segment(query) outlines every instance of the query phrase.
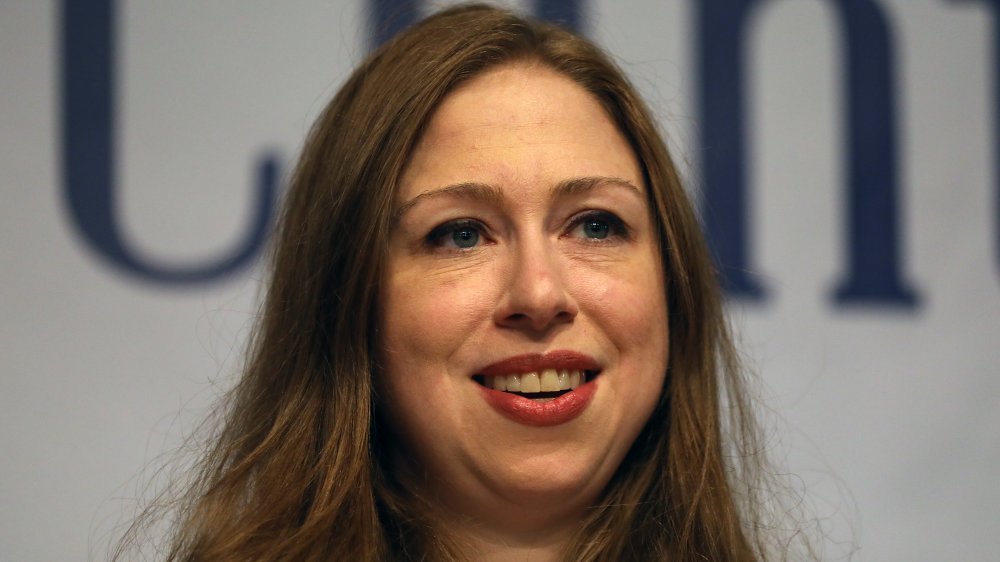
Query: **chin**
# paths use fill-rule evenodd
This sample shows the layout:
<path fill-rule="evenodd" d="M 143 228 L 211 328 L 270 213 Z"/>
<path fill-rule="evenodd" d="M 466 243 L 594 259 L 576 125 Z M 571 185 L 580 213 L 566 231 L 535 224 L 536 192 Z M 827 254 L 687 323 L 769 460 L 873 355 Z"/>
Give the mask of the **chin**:
<path fill-rule="evenodd" d="M 563 505 L 581 507 L 593 503 L 610 478 L 612 471 L 604 470 L 600 462 L 591 459 L 569 458 L 559 454 L 537 455 L 511 461 L 501 473 L 490 471 L 492 488 L 513 503 L 525 506 L 549 507 L 556 502 Z"/>

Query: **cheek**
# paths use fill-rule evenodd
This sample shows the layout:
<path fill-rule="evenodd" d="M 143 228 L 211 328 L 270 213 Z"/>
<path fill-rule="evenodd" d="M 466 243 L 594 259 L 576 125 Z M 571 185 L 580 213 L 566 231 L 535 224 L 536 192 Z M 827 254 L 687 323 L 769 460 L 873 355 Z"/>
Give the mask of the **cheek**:
<path fill-rule="evenodd" d="M 438 371 L 435 366 L 441 367 L 452 354 L 480 332 L 480 328 L 489 317 L 490 293 L 482 280 L 470 275 L 439 275 L 398 271 L 388 276 L 380 296 L 380 336 L 383 361 L 391 374 L 397 366 L 417 371 L 407 376 L 426 376 Z"/>
<path fill-rule="evenodd" d="M 665 292 L 662 274 L 653 261 L 648 264 L 643 262 L 626 264 L 599 277 L 593 276 L 587 294 L 588 325 L 602 338 L 606 338 L 616 351 L 622 384 L 607 387 L 616 402 L 632 405 L 620 413 L 629 433 L 638 431 L 645 422 L 661 396 L 668 362 L 669 338 Z"/>
<path fill-rule="evenodd" d="M 379 407 L 399 441 L 394 444 L 423 459 L 425 463 L 434 464 L 435 459 L 448 458 L 447 441 L 437 438 L 444 428 L 462 427 L 462 385 L 469 381 L 456 356 L 475 345 L 489 317 L 491 292 L 481 279 L 469 271 L 457 272 L 450 276 L 424 270 L 407 271 L 397 268 L 384 278 L 379 299 Z"/>
<path fill-rule="evenodd" d="M 590 275 L 585 287 L 581 289 L 580 293 L 597 329 L 604 330 L 620 345 L 630 349 L 636 346 L 654 346 L 660 341 L 665 348 L 667 339 L 667 316 L 664 284 L 660 272 L 652 266 L 640 265 L 603 272 L 601 276 Z"/>

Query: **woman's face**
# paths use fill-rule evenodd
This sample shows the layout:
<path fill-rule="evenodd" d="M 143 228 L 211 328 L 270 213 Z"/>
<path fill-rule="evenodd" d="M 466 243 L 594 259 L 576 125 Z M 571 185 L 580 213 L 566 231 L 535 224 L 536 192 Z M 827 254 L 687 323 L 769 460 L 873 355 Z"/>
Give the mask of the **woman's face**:
<path fill-rule="evenodd" d="M 447 510 L 479 519 L 534 524 L 562 515 L 575 517 L 596 500 L 654 408 L 661 393 L 668 356 L 667 309 L 656 233 L 637 157 L 598 102 L 571 80 L 541 65 L 521 63 L 495 68 L 465 83 L 448 96 L 434 114 L 403 175 L 396 203 L 388 263 L 380 294 L 380 403 L 405 449 L 396 452 L 428 479 L 415 483 Z"/>

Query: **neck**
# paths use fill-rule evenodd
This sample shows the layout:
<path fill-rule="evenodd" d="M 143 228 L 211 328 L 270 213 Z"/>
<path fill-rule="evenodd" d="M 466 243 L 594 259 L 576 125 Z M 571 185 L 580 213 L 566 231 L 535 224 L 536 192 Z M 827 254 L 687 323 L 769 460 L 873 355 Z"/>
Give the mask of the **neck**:
<path fill-rule="evenodd" d="M 572 542 L 583 527 L 590 506 L 594 505 L 599 492 L 593 484 L 568 491 L 505 493 L 485 487 L 467 487 L 452 481 L 450 486 L 440 486 L 440 479 L 431 479 L 425 474 L 418 473 L 412 464 L 397 462 L 394 476 L 401 489 L 409 491 L 410 501 L 421 506 L 429 524 L 469 559 L 491 562 L 517 561 L 545 562 L 563 560 Z M 454 494 L 456 488 L 477 489 L 475 494 Z"/>
<path fill-rule="evenodd" d="M 453 516 L 444 518 L 447 531 L 469 554 L 469 559 L 480 560 L 487 562 L 525 561 L 538 562 L 555 562 L 564 559 L 567 548 L 579 529 L 581 522 L 579 518 L 573 518 L 571 523 L 558 524 L 554 522 L 544 525 L 538 525 L 539 521 L 533 521 L 530 526 L 524 525 L 525 519 L 517 518 L 518 524 L 502 524 L 495 519 L 488 522 Z"/>

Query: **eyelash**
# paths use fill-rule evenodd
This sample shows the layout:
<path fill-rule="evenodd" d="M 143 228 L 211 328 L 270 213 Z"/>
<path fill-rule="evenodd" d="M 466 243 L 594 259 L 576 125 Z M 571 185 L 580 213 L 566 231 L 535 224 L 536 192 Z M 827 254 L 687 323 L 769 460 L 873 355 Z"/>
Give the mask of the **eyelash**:
<path fill-rule="evenodd" d="M 566 232 L 571 233 L 581 228 L 590 221 L 597 221 L 607 223 L 608 227 L 607 238 L 599 238 L 581 237 L 589 243 L 605 244 L 615 242 L 613 239 L 626 240 L 631 239 L 631 232 L 625 222 L 611 212 L 592 210 L 573 217 Z M 425 245 L 433 249 L 445 248 L 449 242 L 448 237 L 460 230 L 474 230 L 479 238 L 486 237 L 487 229 L 481 222 L 471 219 L 459 219 L 444 223 L 436 227 L 425 237 Z M 451 246 L 447 249 L 454 251 L 464 251 L 480 246 L 478 237 L 474 246 L 466 247 Z"/>
<path fill-rule="evenodd" d="M 457 231 L 467 229 L 476 231 L 481 238 L 486 233 L 486 227 L 481 222 L 470 219 L 460 219 L 458 220 L 450 221 L 436 227 L 426 236 L 425 244 L 431 248 L 443 248 L 448 241 L 447 237 Z M 473 248 L 450 247 L 449 250 L 462 251 L 469 250 Z"/>
<path fill-rule="evenodd" d="M 606 211 L 593 210 L 585 212 L 575 217 L 571 220 L 571 226 L 568 232 L 572 232 L 582 227 L 591 221 L 599 221 L 607 223 L 608 227 L 608 231 L 607 238 L 594 238 L 584 237 L 588 242 L 604 244 L 613 242 L 612 238 L 623 240 L 629 240 L 631 237 L 631 231 L 622 219 L 610 212 Z"/>

